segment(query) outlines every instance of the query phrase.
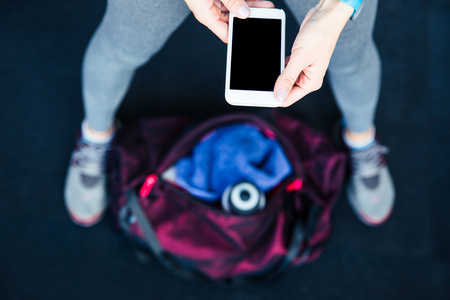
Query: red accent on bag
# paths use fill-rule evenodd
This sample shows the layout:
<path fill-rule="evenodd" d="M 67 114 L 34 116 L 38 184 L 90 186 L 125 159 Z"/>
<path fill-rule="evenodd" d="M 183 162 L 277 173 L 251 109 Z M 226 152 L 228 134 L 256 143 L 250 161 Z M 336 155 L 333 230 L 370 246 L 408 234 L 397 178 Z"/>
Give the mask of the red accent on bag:
<path fill-rule="evenodd" d="M 297 191 L 301 189 L 303 185 L 303 181 L 299 178 L 296 179 L 287 185 L 286 190 L 286 191 L 290 192 Z"/>
<path fill-rule="evenodd" d="M 157 176 L 154 174 L 150 175 L 145 179 L 145 180 L 140 190 L 140 196 L 143 197 L 147 197 L 150 193 L 157 180 Z"/>

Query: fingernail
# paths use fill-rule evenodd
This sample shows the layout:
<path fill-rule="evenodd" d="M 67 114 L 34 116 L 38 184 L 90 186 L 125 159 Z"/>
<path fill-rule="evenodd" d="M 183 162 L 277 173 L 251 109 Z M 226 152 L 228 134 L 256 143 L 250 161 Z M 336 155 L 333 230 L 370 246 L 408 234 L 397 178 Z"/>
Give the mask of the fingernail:
<path fill-rule="evenodd" d="M 284 103 L 284 102 L 286 99 L 288 94 L 286 90 L 282 89 L 280 89 L 277 91 L 276 98 L 280 103 L 280 104 Z"/>
<path fill-rule="evenodd" d="M 238 17 L 243 18 L 247 18 L 250 14 L 250 10 L 246 5 L 242 5 L 238 10 L 237 13 Z"/>

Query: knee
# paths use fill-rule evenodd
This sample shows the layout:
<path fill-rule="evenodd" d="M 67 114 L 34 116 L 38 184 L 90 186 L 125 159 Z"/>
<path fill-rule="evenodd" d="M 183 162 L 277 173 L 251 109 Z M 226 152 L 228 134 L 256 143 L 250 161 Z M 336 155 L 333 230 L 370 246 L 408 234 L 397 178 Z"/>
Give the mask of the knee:
<path fill-rule="evenodd" d="M 99 42 L 105 56 L 114 61 L 119 65 L 138 67 L 146 63 L 162 46 L 163 42 L 156 42 L 158 41 L 151 42 L 141 34 L 139 32 L 133 31 L 124 32 L 124 30 L 115 30 L 105 31 L 102 35 L 101 28 L 100 28 L 98 36 Z"/>
<path fill-rule="evenodd" d="M 119 63 L 130 64 L 134 66 L 139 66 L 147 62 L 154 54 L 160 50 L 171 35 L 187 16 L 189 11 L 185 4 L 177 0 L 156 1 L 149 0 L 133 1 L 109 0 L 104 18 L 98 30 L 98 34 L 103 43 L 113 57 Z"/>
<path fill-rule="evenodd" d="M 145 63 L 157 52 L 161 49 L 172 32 L 170 30 L 155 22 L 146 13 L 142 12 L 136 13 L 135 10 L 123 9 L 116 4 L 109 6 L 103 19 L 92 40 L 98 43 L 106 56 L 113 60 L 118 64 L 129 65 L 135 67 L 139 66 Z"/>
<path fill-rule="evenodd" d="M 358 74 L 362 71 L 367 70 L 377 70 L 381 68 L 381 64 L 379 55 L 375 44 L 372 38 L 368 38 L 365 42 L 351 41 L 344 45 L 338 45 L 334 52 L 329 65 L 329 71 L 331 72 L 343 74 Z"/>

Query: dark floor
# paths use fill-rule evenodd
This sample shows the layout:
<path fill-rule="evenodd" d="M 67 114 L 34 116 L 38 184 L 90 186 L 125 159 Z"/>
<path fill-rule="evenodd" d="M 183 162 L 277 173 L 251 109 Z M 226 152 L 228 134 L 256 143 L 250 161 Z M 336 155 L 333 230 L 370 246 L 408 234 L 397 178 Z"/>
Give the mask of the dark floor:
<path fill-rule="evenodd" d="M 450 4 L 448 0 L 432 0 L 381 1 L 375 35 L 383 62 L 383 85 L 377 117 L 377 125 L 382 141 L 392 149 L 388 157 L 397 188 L 397 203 L 391 220 L 379 229 L 368 228 L 357 221 L 343 197 L 339 201 L 333 218 L 334 230 L 329 245 L 320 259 L 297 270 L 279 282 L 249 290 L 226 290 L 192 285 L 173 276 L 156 264 L 148 266 L 138 263 L 123 236 L 112 229 L 108 219 L 88 231 L 70 223 L 63 206 L 62 190 L 67 165 L 82 114 L 80 87 L 80 65 L 85 47 L 103 12 L 106 1 L 41 1 L 1 0 L 0 7 L 0 196 L 0 299 L 316 299 L 450 299 L 450 197 L 448 193 L 450 169 L 450 58 Z M 191 17 L 173 36 L 163 50 L 147 65 L 139 71 L 119 115 L 125 123 L 135 117 L 190 113 L 218 113 L 240 110 L 228 105 L 223 98 L 226 47 Z M 318 128 L 326 130 L 339 115 L 327 85 L 323 89 L 287 110 Z M 288 14 L 288 50 L 297 30 L 292 16 Z M 285 8 L 282 3 L 275 1 L 279 7 Z"/>

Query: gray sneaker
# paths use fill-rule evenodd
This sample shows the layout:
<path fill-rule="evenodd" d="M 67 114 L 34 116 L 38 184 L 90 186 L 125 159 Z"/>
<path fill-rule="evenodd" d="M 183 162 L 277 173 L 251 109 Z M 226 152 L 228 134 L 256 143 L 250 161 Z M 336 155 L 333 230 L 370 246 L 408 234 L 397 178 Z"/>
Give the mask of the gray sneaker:
<path fill-rule="evenodd" d="M 65 206 L 73 222 L 84 227 L 89 227 L 94 225 L 100 221 L 107 207 L 106 178 L 105 166 L 106 162 L 106 156 L 110 149 L 110 144 L 94 144 L 86 141 L 81 138 L 77 142 L 77 147 L 73 152 L 71 158 L 66 179 L 64 193 L 64 200 Z"/>
<path fill-rule="evenodd" d="M 375 226 L 380 225 L 388 219 L 393 209 L 395 195 L 395 191 L 392 179 L 385 160 L 384 156 L 388 151 L 387 147 L 376 144 L 365 149 L 357 151 L 350 151 L 350 156 L 352 172 L 347 189 L 347 194 L 349 202 L 356 214 L 362 222 L 370 226 Z"/>

